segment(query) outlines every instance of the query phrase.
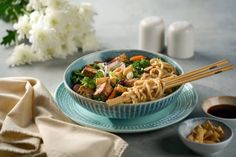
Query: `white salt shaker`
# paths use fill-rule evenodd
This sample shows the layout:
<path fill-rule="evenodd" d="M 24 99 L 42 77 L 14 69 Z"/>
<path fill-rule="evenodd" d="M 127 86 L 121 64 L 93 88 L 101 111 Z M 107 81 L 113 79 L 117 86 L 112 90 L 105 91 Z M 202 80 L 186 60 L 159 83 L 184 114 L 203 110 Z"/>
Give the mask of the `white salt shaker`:
<path fill-rule="evenodd" d="M 172 57 L 186 59 L 184 58 L 189 58 L 193 56 L 194 54 L 194 36 L 193 27 L 189 22 L 185 21 L 179 21 L 170 25 L 168 29 L 167 36 L 167 54 Z"/>
<path fill-rule="evenodd" d="M 145 50 L 156 52 L 161 52 L 164 48 L 164 34 L 165 28 L 163 19 L 159 17 L 153 16 L 149 16 L 151 17 L 147 17 L 142 20 L 139 25 L 139 48 Z"/>

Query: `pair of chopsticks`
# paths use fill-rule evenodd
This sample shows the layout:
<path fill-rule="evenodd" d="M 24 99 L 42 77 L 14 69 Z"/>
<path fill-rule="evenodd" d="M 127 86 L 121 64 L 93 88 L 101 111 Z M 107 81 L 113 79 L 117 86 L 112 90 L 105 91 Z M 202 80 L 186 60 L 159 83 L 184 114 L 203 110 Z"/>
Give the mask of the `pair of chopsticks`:
<path fill-rule="evenodd" d="M 230 64 L 228 60 L 224 59 L 214 63 L 192 71 L 176 77 L 172 79 L 164 80 L 163 79 L 163 84 L 166 89 L 174 87 L 185 83 L 197 80 L 203 78 L 211 76 L 222 72 L 231 70 L 235 67 L 231 64 Z"/>

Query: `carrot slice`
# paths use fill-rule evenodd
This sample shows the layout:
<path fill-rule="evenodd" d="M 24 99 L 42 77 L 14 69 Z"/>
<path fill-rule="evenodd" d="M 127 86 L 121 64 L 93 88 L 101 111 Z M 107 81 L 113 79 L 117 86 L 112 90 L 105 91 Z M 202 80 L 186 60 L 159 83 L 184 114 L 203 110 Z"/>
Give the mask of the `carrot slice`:
<path fill-rule="evenodd" d="M 137 55 L 132 57 L 131 56 L 130 61 L 137 61 L 145 58 L 145 57 L 141 55 Z"/>
<path fill-rule="evenodd" d="M 112 92 L 109 96 L 108 99 L 111 99 L 115 97 L 116 96 L 116 92 L 117 92 L 115 88 L 114 88 Z"/>

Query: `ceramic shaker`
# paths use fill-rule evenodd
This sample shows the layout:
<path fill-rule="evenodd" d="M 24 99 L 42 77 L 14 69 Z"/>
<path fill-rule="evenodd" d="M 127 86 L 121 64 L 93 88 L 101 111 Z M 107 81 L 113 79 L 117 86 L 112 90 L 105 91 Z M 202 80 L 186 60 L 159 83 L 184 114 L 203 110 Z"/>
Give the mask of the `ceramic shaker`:
<path fill-rule="evenodd" d="M 159 17 L 153 16 L 149 16 L 151 17 L 147 17 L 142 20 L 139 25 L 139 48 L 145 50 L 156 52 L 161 52 L 164 48 L 164 36 L 165 28 L 163 19 Z"/>
<path fill-rule="evenodd" d="M 189 22 L 185 21 L 179 21 L 170 25 L 168 29 L 167 36 L 167 54 L 171 57 L 177 58 L 181 58 L 183 59 L 192 57 L 194 54 L 194 36 L 193 27 Z"/>

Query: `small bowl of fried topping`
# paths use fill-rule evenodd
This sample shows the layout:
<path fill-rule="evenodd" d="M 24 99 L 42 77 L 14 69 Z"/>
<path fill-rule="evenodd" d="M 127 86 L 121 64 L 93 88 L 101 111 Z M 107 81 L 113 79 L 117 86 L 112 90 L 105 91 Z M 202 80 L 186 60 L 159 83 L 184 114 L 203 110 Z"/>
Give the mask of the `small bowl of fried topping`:
<path fill-rule="evenodd" d="M 186 146 L 196 152 L 203 155 L 207 155 L 217 153 L 225 148 L 231 141 L 233 137 L 233 132 L 231 128 L 229 126 L 222 122 L 217 120 L 205 117 L 201 117 L 197 118 L 189 119 L 183 122 L 179 125 L 178 132 L 179 134 L 181 139 Z"/>

